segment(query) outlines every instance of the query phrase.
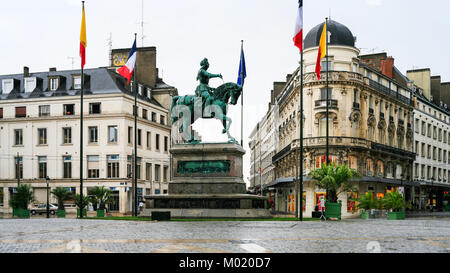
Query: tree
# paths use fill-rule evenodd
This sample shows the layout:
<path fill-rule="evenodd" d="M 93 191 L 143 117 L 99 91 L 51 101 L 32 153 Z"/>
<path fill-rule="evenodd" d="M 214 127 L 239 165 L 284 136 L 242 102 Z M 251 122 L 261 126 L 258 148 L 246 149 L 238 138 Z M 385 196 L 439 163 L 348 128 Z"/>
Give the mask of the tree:
<path fill-rule="evenodd" d="M 89 194 L 92 195 L 94 203 L 99 204 L 99 210 L 104 210 L 105 208 L 105 204 L 110 200 L 111 194 L 111 190 L 102 186 L 103 187 L 96 186 L 89 191 Z"/>
<path fill-rule="evenodd" d="M 34 200 L 34 196 L 33 191 L 30 185 L 28 184 L 21 184 L 17 187 L 17 191 L 9 201 L 9 205 L 14 208 L 20 208 L 26 210 L 28 209 L 28 205 Z"/>
<path fill-rule="evenodd" d="M 56 187 L 55 189 L 50 192 L 57 198 L 58 208 L 58 210 L 64 210 L 64 201 L 72 200 L 73 198 L 73 196 L 71 192 L 66 189 L 68 188 L 60 187 Z"/>
<path fill-rule="evenodd" d="M 343 192 L 354 191 L 354 187 L 349 183 L 352 178 L 360 177 L 360 174 L 356 170 L 352 169 L 345 165 L 336 165 L 332 163 L 328 165 L 323 164 L 321 168 L 313 170 L 309 175 L 319 188 L 324 188 L 327 192 L 327 201 L 331 203 L 337 203 L 338 199 L 338 195 Z"/>

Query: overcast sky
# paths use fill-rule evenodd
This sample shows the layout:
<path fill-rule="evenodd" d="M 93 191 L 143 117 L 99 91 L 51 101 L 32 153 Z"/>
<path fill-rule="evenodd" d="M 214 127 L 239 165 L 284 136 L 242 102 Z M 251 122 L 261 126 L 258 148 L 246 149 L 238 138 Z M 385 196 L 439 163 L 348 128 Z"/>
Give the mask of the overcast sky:
<path fill-rule="evenodd" d="M 196 77 L 200 62 L 205 56 L 210 60 L 210 73 L 222 73 L 225 82 L 235 82 L 237 78 L 241 40 L 244 40 L 247 74 L 244 90 L 244 146 L 248 150 L 248 136 L 256 123 L 265 113 L 274 81 L 284 81 L 287 73 L 292 73 L 298 64 L 299 57 L 298 49 L 293 46 L 292 39 L 298 4 L 296 0 L 175 0 L 166 1 L 144 0 L 144 46 L 157 46 L 157 66 L 164 81 L 178 89 L 180 95 L 193 94 L 197 84 Z M 421 1 L 417 0 L 324 0 L 320 1 L 304 0 L 304 34 L 328 16 L 347 26 L 357 38 L 356 47 L 360 48 L 362 54 L 375 53 L 384 51 L 395 58 L 395 64 L 404 74 L 408 69 L 429 67 L 433 75 L 441 75 L 443 81 L 450 81 L 449 51 L 450 1 L 446 0 Z M 79 67 L 79 39 L 81 20 L 81 0 L 16 0 L 12 1 L 2 1 L 0 21 L 0 58 L 2 62 L 0 74 L 23 73 L 23 66 L 28 66 L 31 72 L 47 71 L 49 67 L 65 70 Z M 142 0 L 86 0 L 87 50 L 86 69 L 108 65 L 108 37 L 112 34 L 112 48 L 131 47 L 135 32 L 138 32 L 138 47 L 142 46 L 141 36 Z M 206 140 L 226 140 L 226 136 L 220 135 L 220 121 L 203 121 L 194 126 Z M 229 107 L 230 116 L 235 119 L 230 133 L 240 141 L 240 101 L 237 106 Z M 248 152 L 245 157 L 244 176 L 248 177 Z M 212 79 L 209 84 L 214 87 L 223 83 L 221 79 Z"/>

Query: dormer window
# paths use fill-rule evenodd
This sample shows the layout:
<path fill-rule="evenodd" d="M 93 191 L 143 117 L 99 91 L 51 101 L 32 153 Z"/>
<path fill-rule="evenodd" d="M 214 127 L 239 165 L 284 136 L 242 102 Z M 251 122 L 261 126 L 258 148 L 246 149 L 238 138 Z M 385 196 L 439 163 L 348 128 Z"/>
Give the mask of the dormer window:
<path fill-rule="evenodd" d="M 139 84 L 138 87 L 138 91 L 141 96 L 144 96 L 144 90 L 143 86 Z"/>
<path fill-rule="evenodd" d="M 81 76 L 79 75 L 77 76 L 73 76 L 73 89 L 78 90 L 76 89 L 81 89 Z"/>
<path fill-rule="evenodd" d="M 59 78 L 49 78 L 49 89 L 50 91 L 54 91 L 58 89 L 59 85 Z"/>
<path fill-rule="evenodd" d="M 24 88 L 25 92 L 33 92 L 36 87 L 37 81 L 36 82 L 36 77 L 28 77 L 24 79 Z"/>
<path fill-rule="evenodd" d="M 14 80 L 12 79 L 6 79 L 2 80 L 2 90 L 3 90 L 2 94 L 8 94 L 13 90 L 14 86 Z"/>
<path fill-rule="evenodd" d="M 148 96 L 146 97 L 151 98 L 151 89 L 149 88 L 146 89 L 147 95 Z"/>

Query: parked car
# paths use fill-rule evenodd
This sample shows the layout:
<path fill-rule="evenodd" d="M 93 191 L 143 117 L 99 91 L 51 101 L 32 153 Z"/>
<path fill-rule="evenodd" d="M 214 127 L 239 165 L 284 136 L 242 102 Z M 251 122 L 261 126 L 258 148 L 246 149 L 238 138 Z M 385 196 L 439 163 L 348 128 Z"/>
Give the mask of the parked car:
<path fill-rule="evenodd" d="M 38 204 L 31 208 L 30 213 L 33 215 L 40 214 L 38 215 L 44 214 L 48 211 L 47 210 L 46 204 Z M 49 204 L 49 212 L 51 215 L 55 215 L 58 209 L 58 207 L 53 204 Z"/>

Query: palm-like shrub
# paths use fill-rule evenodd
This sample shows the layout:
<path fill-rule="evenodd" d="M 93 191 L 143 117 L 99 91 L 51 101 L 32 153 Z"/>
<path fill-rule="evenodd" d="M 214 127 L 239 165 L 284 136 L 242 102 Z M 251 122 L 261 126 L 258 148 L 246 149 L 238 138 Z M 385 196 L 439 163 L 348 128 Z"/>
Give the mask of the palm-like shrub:
<path fill-rule="evenodd" d="M 358 203 L 358 207 L 367 211 L 371 209 L 375 209 L 376 207 L 375 201 L 373 198 L 373 193 L 372 191 L 368 191 L 363 197 L 357 199 Z"/>
<path fill-rule="evenodd" d="M 83 199 L 81 203 L 81 198 L 80 194 L 75 194 L 74 198 L 76 206 L 80 209 L 80 210 L 85 208 L 89 203 L 89 198 L 85 196 L 83 196 Z"/>
<path fill-rule="evenodd" d="M 64 210 L 64 201 L 72 200 L 73 198 L 73 196 L 71 192 L 66 189 L 68 188 L 62 187 L 56 187 L 55 189 L 50 192 L 56 197 L 58 205 L 58 210 Z"/>
<path fill-rule="evenodd" d="M 17 187 L 17 191 L 9 201 L 9 203 L 10 207 L 14 208 L 18 208 L 26 210 L 28 209 L 28 205 L 34 200 L 34 196 L 33 191 L 30 185 L 28 184 L 22 184 Z"/>
<path fill-rule="evenodd" d="M 312 181 L 315 181 L 317 186 L 326 190 L 327 192 L 327 200 L 331 203 L 337 203 L 338 199 L 338 195 L 343 192 L 354 191 L 354 187 L 351 185 L 349 180 L 360 176 L 356 170 L 352 169 L 345 165 L 341 165 L 329 164 L 330 165 L 323 164 L 321 168 L 313 170 L 310 174 Z"/>
<path fill-rule="evenodd" d="M 385 196 L 382 201 L 384 209 L 395 211 L 400 211 L 404 209 L 409 207 L 409 205 L 405 200 L 403 196 L 396 191 L 388 193 Z"/>
<path fill-rule="evenodd" d="M 105 208 L 105 204 L 110 200 L 111 196 L 111 190 L 103 186 L 101 187 L 96 186 L 89 191 L 89 195 L 91 195 L 94 202 L 93 203 L 99 204 L 99 210 L 104 210 Z"/>

